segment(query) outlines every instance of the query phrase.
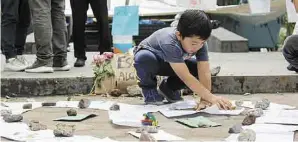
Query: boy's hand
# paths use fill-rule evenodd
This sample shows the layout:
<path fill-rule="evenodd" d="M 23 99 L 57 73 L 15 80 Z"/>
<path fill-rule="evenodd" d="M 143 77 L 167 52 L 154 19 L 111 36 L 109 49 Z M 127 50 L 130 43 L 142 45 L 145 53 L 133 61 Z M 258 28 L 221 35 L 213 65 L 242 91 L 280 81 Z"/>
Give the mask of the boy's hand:
<path fill-rule="evenodd" d="M 195 111 L 199 111 L 208 107 L 211 106 L 211 103 L 208 102 L 202 99 L 201 100 L 200 102 L 197 102 L 197 105 L 195 109 L 197 110 Z"/>
<path fill-rule="evenodd" d="M 229 100 L 219 96 L 214 96 L 213 94 L 213 98 L 211 100 L 212 105 L 216 105 L 221 109 L 227 110 L 231 110 L 232 109 L 232 105 L 230 101 Z"/>

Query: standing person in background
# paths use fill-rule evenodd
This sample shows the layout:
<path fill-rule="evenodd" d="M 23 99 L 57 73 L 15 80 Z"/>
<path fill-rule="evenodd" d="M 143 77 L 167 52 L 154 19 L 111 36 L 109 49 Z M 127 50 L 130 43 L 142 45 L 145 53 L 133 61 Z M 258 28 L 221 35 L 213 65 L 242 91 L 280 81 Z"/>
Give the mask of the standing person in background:
<path fill-rule="evenodd" d="M 28 27 L 30 26 L 30 11 L 28 3 L 28 0 L 1 0 L 1 13 L 2 11 L 1 20 L 2 18 L 1 25 L 1 49 L 6 58 L 6 63 L 4 67 L 5 70 L 10 71 L 24 71 L 26 67 L 27 69 L 28 63 L 22 55 L 23 55 L 24 48 L 26 40 Z"/>
<path fill-rule="evenodd" d="M 99 49 L 100 53 L 106 52 L 110 52 L 111 50 L 111 40 L 109 26 L 108 15 L 107 0 L 70 0 L 72 10 L 73 18 L 73 31 L 74 51 L 74 55 L 77 59 L 74 65 L 76 67 L 83 67 L 85 64 L 85 60 L 87 59 L 86 54 L 85 47 L 86 49 L 85 36 L 85 25 L 87 14 L 88 6 L 90 2 L 90 4 L 92 9 L 95 17 L 97 19 L 97 23 L 100 35 L 99 44 Z"/>
<path fill-rule="evenodd" d="M 36 55 L 37 57 L 36 61 L 29 67 L 25 70 L 26 72 L 45 73 L 50 73 L 54 71 L 69 71 L 70 67 L 67 62 L 67 48 L 65 32 L 66 33 L 65 17 L 64 13 L 65 9 L 65 0 L 29 0 L 29 5 L 31 10 L 33 23 L 33 28 L 34 32 L 37 51 Z"/>

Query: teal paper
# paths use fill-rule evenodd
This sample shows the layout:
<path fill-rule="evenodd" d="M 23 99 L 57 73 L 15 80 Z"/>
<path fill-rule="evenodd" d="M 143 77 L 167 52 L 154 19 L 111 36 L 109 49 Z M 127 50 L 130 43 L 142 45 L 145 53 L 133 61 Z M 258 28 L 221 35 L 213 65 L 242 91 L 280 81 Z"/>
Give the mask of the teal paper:
<path fill-rule="evenodd" d="M 139 7 L 137 6 L 118 6 L 120 7 L 115 7 L 114 12 L 112 27 L 112 35 L 138 35 L 139 33 Z"/>
<path fill-rule="evenodd" d="M 56 121 L 81 121 L 88 118 L 96 116 L 95 114 L 79 114 L 76 116 L 67 116 L 55 119 L 53 120 Z"/>

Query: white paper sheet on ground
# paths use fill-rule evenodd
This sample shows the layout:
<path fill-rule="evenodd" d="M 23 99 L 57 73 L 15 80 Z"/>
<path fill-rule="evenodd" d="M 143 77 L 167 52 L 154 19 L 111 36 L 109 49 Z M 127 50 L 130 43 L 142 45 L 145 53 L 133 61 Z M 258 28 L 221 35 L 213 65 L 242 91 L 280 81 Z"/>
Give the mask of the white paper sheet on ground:
<path fill-rule="evenodd" d="M 4 102 L 4 104 L 8 107 L 3 107 L 0 109 L 4 108 L 2 109 L 9 109 L 11 110 L 13 114 L 19 114 L 35 109 L 41 107 L 41 102 Z M 23 109 L 23 105 L 26 104 L 32 104 L 32 109 Z"/>
<path fill-rule="evenodd" d="M 28 140 L 28 142 L 80 142 L 84 141 L 89 142 L 100 142 L 104 141 L 102 139 L 90 136 L 76 136 L 76 135 L 72 137 L 55 137 L 44 139 L 38 139 L 32 140 Z"/>
<path fill-rule="evenodd" d="M 110 106 L 114 104 L 116 102 L 112 101 L 91 101 L 91 103 L 89 107 L 89 108 L 96 109 L 105 110 L 109 110 Z"/>
<path fill-rule="evenodd" d="M 221 110 L 215 105 L 212 106 L 200 111 L 188 110 L 174 110 L 170 109 L 170 105 L 168 108 L 164 108 L 159 111 L 165 116 L 168 117 L 175 117 L 189 115 L 195 114 L 200 112 L 204 112 L 209 114 L 218 115 L 238 115 L 243 111 L 246 109 L 242 108 L 235 110 Z M 190 105 L 188 106 L 184 104 L 186 106 L 181 107 L 180 105 L 179 108 L 186 108 L 190 106 L 192 105 Z"/>
<path fill-rule="evenodd" d="M 276 133 L 256 133 L 256 141 L 254 142 L 268 142 L 266 141 L 275 142 L 293 142 L 294 134 L 294 132 L 280 132 Z M 239 135 L 240 134 L 231 134 L 228 138 L 224 139 L 228 142 L 235 142 L 239 141 L 237 139 Z"/>
<path fill-rule="evenodd" d="M 120 106 L 120 110 L 123 111 L 137 111 L 145 113 L 150 112 L 158 112 L 158 111 L 161 107 L 162 106 L 150 105 L 135 105 L 120 103 L 116 103 Z"/>
<path fill-rule="evenodd" d="M 284 109 L 294 109 L 297 107 L 281 104 L 279 104 L 271 102 L 269 108 L 268 106 L 267 110 L 275 110 L 279 109 L 277 110 Z M 243 102 L 242 106 L 244 107 L 251 108 L 255 108 L 255 104 L 254 106 L 253 102 L 249 101 L 243 101 Z"/>
<path fill-rule="evenodd" d="M 57 103 L 56 101 L 56 106 L 51 106 L 54 107 L 69 108 L 78 108 L 79 101 L 58 101 Z"/>
<path fill-rule="evenodd" d="M 220 115 L 238 115 L 243 111 L 246 109 L 242 108 L 234 110 L 221 110 L 215 105 L 214 105 L 212 106 L 200 111 L 200 112 L 204 112 L 209 114 Z"/>
<path fill-rule="evenodd" d="M 32 131 L 28 131 L 30 130 L 26 131 L 16 132 L 12 134 L 7 134 L 3 136 L 2 137 L 13 140 L 18 141 L 28 141 L 41 140 L 52 139 L 54 137 L 53 132 L 53 130 L 48 130 Z"/>
<path fill-rule="evenodd" d="M 168 105 L 168 108 L 172 110 L 179 110 L 194 109 L 197 105 L 197 104 L 195 100 L 183 100 L 185 101 L 181 101 L 171 104 Z"/>
<path fill-rule="evenodd" d="M 249 126 L 242 126 L 243 129 L 251 129 L 255 131 L 257 133 L 261 132 L 262 134 L 262 132 L 269 133 L 287 132 L 293 132 L 297 130 L 298 130 L 298 126 L 291 125 L 287 125 L 273 124 L 253 124 Z"/>
<path fill-rule="evenodd" d="M 270 103 L 270 105 L 268 109 L 269 110 L 285 109 L 294 109 L 297 107 L 287 105 L 274 103 Z"/>
<path fill-rule="evenodd" d="M 162 130 L 158 130 L 160 131 L 157 133 L 151 134 L 156 140 L 161 141 L 179 141 L 184 140 L 183 138 L 170 134 Z M 141 134 L 142 133 L 138 133 L 131 131 L 129 132 L 128 133 L 138 138 L 140 138 Z"/>
<path fill-rule="evenodd" d="M 298 125 L 298 119 L 296 118 L 287 118 L 285 117 L 281 118 L 283 117 L 279 118 L 265 117 L 261 118 L 263 117 L 261 117 L 257 119 L 256 122 L 256 123 L 260 123 L 275 124 L 281 124 L 294 125 Z"/>
<path fill-rule="evenodd" d="M 105 137 L 107 138 L 101 139 L 101 141 L 106 142 L 119 142 L 117 141 L 109 138 L 109 137 Z"/>
<path fill-rule="evenodd" d="M 273 110 L 266 112 L 265 116 L 257 118 L 256 123 L 262 123 L 279 124 L 287 124 L 298 125 L 298 110 Z"/>
<path fill-rule="evenodd" d="M 144 119 L 144 115 L 143 117 L 144 112 L 134 110 L 130 110 L 129 114 L 127 111 L 108 111 L 109 117 L 113 124 L 124 126 L 137 127 L 141 127 L 142 125 L 141 120 Z"/>
<path fill-rule="evenodd" d="M 15 133 L 20 133 L 24 132 L 22 133 L 29 131 L 29 129 L 28 125 L 22 122 L 14 123 L 7 123 L 3 121 L 0 124 L 1 128 L 0 131 L 0 135 L 4 137 L 6 136 L 10 136 L 14 134 Z M 4 128 L 9 128 L 7 129 L 2 129 Z"/>
<path fill-rule="evenodd" d="M 160 110 L 160 114 L 161 113 L 166 117 L 170 118 L 171 117 L 176 117 L 181 116 L 190 115 L 198 113 L 197 111 L 187 110 L 170 110 L 169 108 L 165 108 L 165 109 Z"/>

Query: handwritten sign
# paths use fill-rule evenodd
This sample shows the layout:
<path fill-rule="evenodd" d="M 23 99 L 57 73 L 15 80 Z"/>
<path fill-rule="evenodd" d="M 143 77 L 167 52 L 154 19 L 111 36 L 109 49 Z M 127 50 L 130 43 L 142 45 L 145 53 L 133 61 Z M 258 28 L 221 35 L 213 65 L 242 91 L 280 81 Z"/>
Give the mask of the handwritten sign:
<path fill-rule="evenodd" d="M 116 89 L 117 88 L 121 90 L 126 90 L 127 87 L 132 85 L 136 85 L 137 83 L 137 77 L 136 72 L 134 66 L 134 59 L 133 55 L 125 54 L 115 54 L 113 62 L 113 68 L 115 72 Z"/>
<path fill-rule="evenodd" d="M 118 6 L 120 7 L 115 7 L 114 12 L 112 27 L 112 35 L 138 35 L 139 33 L 139 7 L 137 6 Z"/>

